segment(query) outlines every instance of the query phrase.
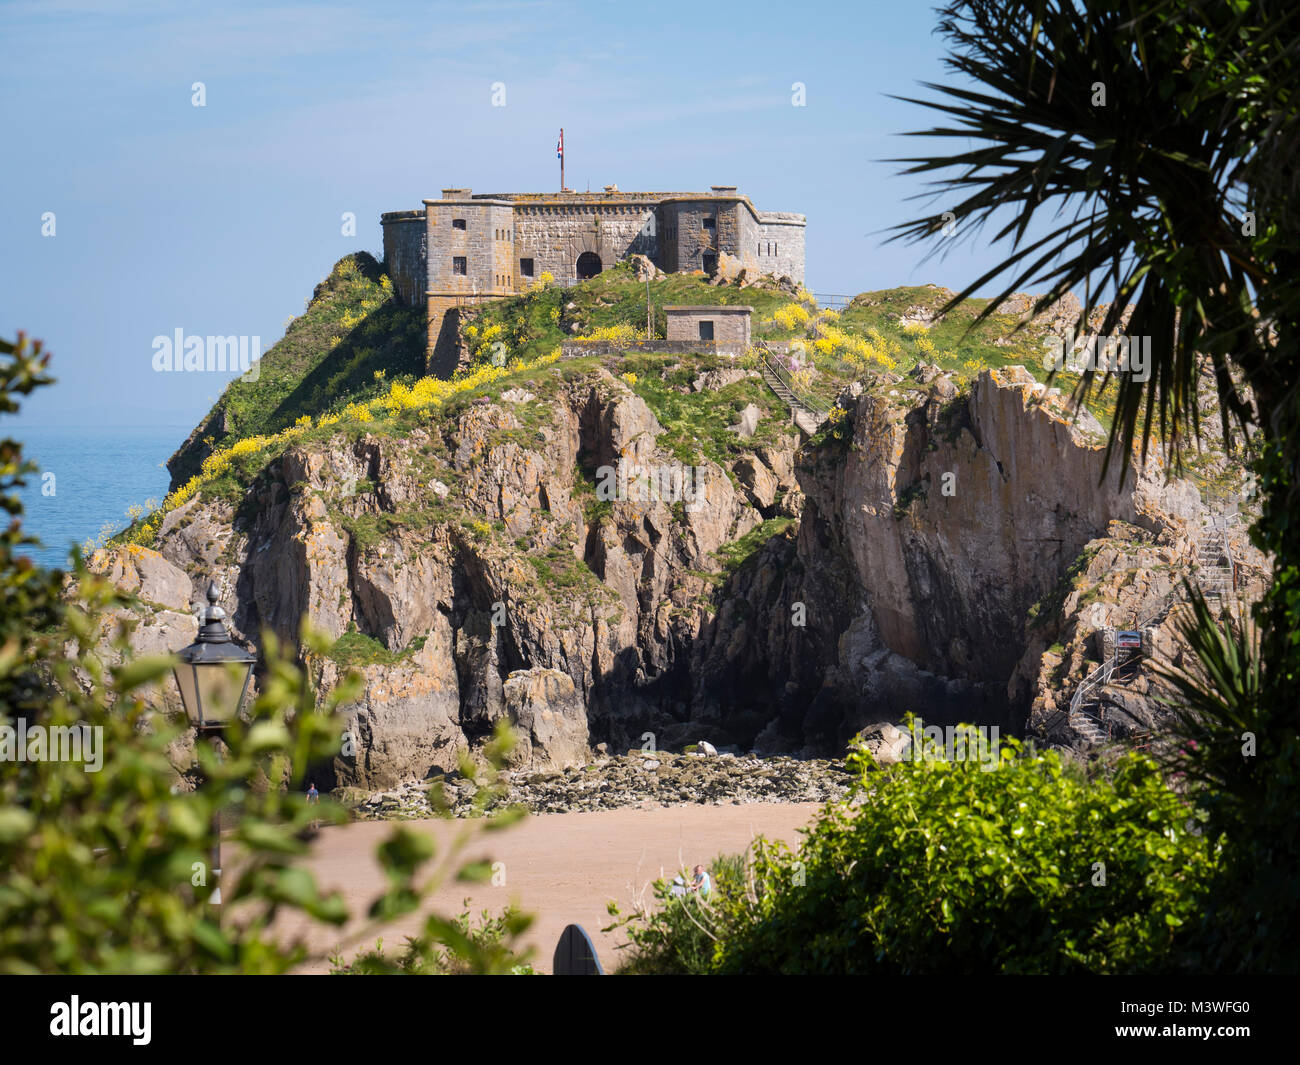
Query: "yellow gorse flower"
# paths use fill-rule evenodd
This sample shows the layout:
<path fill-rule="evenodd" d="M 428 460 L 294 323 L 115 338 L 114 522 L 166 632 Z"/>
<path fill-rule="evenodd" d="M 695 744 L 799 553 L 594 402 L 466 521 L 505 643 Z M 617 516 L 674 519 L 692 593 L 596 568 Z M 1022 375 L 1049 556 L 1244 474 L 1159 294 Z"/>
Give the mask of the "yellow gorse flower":
<path fill-rule="evenodd" d="M 777 309 L 768 321 L 778 325 L 783 329 L 788 331 L 797 329 L 810 321 L 811 317 L 810 313 L 801 303 L 792 302 Z"/>
<path fill-rule="evenodd" d="M 620 343 L 631 343 L 641 339 L 641 333 L 634 327 L 626 323 L 617 325 L 600 327 L 589 334 L 576 337 L 575 339 L 581 341 L 604 341 Z"/>
<path fill-rule="evenodd" d="M 831 324 L 821 323 L 819 327 L 820 336 L 812 344 L 815 355 L 834 357 L 864 369 L 877 367 L 892 370 L 897 369 L 896 344 L 892 351 L 888 342 L 876 330 L 871 330 L 866 337 L 849 333 Z"/>
<path fill-rule="evenodd" d="M 425 377 L 408 386 L 395 381 L 386 395 L 364 402 L 351 402 L 340 412 L 321 416 L 316 425 L 321 428 L 342 423 L 368 424 L 378 412 L 391 416 L 404 411 L 420 411 L 440 406 L 453 396 L 478 389 L 515 372 L 536 370 L 553 364 L 559 360 L 561 351 L 558 347 L 548 354 L 527 362 L 512 361 L 509 367 L 482 366 L 447 380 Z M 203 486 L 227 470 L 235 458 L 257 453 L 272 446 L 289 442 L 312 428 L 312 417 L 305 415 L 292 426 L 272 435 L 259 435 L 246 438 L 210 455 L 204 460 L 199 473 L 166 497 L 162 505 L 131 537 L 133 543 L 151 541 L 166 514 L 190 501 Z"/>

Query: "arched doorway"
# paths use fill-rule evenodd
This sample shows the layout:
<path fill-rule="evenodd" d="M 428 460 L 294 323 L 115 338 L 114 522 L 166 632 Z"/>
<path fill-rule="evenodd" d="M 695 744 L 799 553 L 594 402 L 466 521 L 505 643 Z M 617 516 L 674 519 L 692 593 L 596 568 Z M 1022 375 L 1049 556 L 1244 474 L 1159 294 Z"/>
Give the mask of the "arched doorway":
<path fill-rule="evenodd" d="M 582 253 L 578 258 L 576 264 L 576 275 L 579 280 L 584 280 L 592 278 L 602 272 L 602 261 L 596 253 L 588 251 Z"/>

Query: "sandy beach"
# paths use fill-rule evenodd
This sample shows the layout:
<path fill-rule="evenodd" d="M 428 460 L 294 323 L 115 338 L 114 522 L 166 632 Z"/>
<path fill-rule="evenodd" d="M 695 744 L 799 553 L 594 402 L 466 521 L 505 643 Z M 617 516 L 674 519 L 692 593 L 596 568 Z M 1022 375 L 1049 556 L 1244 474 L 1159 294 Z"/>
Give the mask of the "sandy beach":
<path fill-rule="evenodd" d="M 691 806 L 535 815 L 499 833 L 478 831 L 462 855 L 502 863 L 505 884 L 448 882 L 433 897 L 433 907 L 442 914 L 458 914 L 466 897 L 472 913 L 487 909 L 495 913 L 512 902 L 536 917 L 522 942 L 535 948 L 531 962 L 538 971 L 550 973 L 553 949 L 564 926 L 578 922 L 590 933 L 607 973 L 617 968 L 622 935 L 599 931 L 611 922 L 606 903 L 613 898 L 623 910 L 656 878 L 709 860 L 721 853 L 741 853 L 756 835 L 793 843 L 819 807 L 816 803 L 756 803 L 739 805 Z M 352 913 L 362 913 L 383 887 L 383 876 L 374 858 L 375 847 L 390 832 L 390 823 L 366 822 L 322 829 L 306 864 L 323 888 L 342 891 Z M 476 823 L 464 820 L 406 821 L 408 828 L 433 836 L 440 856 L 460 832 Z M 307 942 L 314 951 L 328 954 L 359 922 L 340 932 L 315 925 Z M 390 952 L 420 923 L 417 916 L 389 925 L 381 934 Z M 304 964 L 301 972 L 324 973 L 329 967 L 323 960 Z M 373 943 L 373 938 L 346 949 L 348 958 Z M 302 925 L 285 921 L 284 928 L 290 934 Z"/>

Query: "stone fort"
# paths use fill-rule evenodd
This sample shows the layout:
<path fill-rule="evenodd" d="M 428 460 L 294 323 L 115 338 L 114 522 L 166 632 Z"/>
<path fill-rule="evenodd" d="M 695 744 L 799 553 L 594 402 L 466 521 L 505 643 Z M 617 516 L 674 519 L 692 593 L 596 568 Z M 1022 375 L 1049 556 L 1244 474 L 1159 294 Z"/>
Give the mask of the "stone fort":
<path fill-rule="evenodd" d="M 613 184 L 598 192 L 473 194 L 468 188 L 444 188 L 440 199 L 425 199 L 423 209 L 382 214 L 384 255 L 397 298 L 407 305 L 427 307 L 429 371 L 444 377 L 455 368 L 460 309 L 523 292 L 546 272 L 563 285 L 593 277 L 630 255 L 643 255 L 665 272 L 736 273 L 783 277 L 803 285 L 805 215 L 760 211 L 734 186 L 716 185 L 707 193 L 622 192 Z"/>

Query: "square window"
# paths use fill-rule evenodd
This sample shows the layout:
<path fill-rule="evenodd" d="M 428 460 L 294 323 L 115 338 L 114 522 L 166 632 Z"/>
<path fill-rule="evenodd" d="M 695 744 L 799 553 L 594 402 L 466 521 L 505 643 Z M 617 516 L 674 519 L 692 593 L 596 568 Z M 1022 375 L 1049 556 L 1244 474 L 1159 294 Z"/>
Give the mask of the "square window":
<path fill-rule="evenodd" d="M 710 215 L 703 218 L 703 228 L 709 230 L 716 230 L 716 219 Z"/>
<path fill-rule="evenodd" d="M 531 258 L 520 258 L 520 274 L 525 277 L 534 277 L 534 260 Z"/>
<path fill-rule="evenodd" d="M 463 276 L 467 274 L 467 258 L 462 256 L 453 257 L 453 274 Z"/>
<path fill-rule="evenodd" d="M 714 322 L 710 320 L 703 320 L 698 323 L 699 333 L 699 339 L 705 341 L 712 341 L 714 338 Z"/>
<path fill-rule="evenodd" d="M 452 229 L 466 230 L 466 219 L 453 219 L 452 224 Z"/>

